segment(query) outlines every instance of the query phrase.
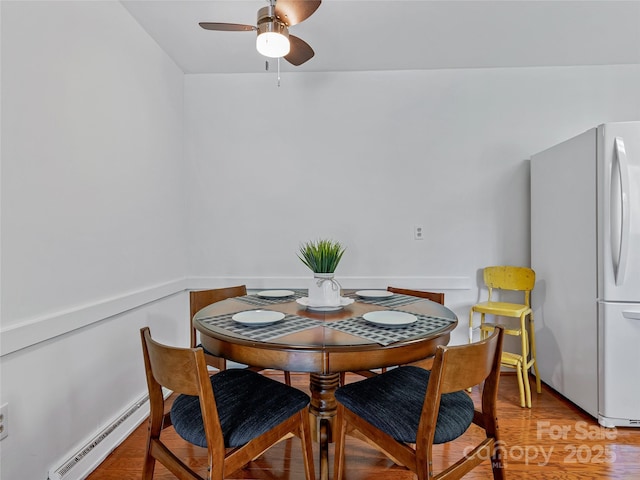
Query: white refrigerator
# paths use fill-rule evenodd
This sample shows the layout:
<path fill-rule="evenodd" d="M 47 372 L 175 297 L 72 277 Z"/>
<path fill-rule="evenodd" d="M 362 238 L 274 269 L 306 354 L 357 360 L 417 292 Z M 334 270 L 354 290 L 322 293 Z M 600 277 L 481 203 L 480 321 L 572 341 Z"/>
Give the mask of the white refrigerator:
<path fill-rule="evenodd" d="M 594 417 L 604 426 L 640 426 L 640 121 L 603 124 L 531 157 L 531 264 L 536 273 L 536 284 L 532 294 L 538 365 L 541 380 Z"/>

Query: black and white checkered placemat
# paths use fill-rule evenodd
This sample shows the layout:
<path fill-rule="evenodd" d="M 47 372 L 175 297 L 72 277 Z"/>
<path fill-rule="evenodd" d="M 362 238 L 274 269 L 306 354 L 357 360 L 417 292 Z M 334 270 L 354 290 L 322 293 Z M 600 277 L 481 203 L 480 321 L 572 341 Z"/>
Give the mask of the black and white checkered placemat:
<path fill-rule="evenodd" d="M 406 295 L 398 294 L 393 293 L 393 296 L 378 298 L 363 298 L 359 296 L 355 293 L 351 293 L 344 296 L 352 298 L 359 302 L 381 306 L 390 308 L 402 306 L 419 301 L 421 298 Z"/>
<path fill-rule="evenodd" d="M 361 337 L 386 346 L 396 342 L 416 337 L 429 335 L 437 332 L 451 325 L 455 321 L 449 319 L 418 314 L 414 314 L 418 320 L 414 323 L 404 327 L 385 327 L 372 324 L 368 322 L 362 317 L 353 318 L 343 321 L 327 322 L 324 326 L 340 331 Z"/>
<path fill-rule="evenodd" d="M 227 314 L 210 317 L 206 317 L 200 320 L 202 323 L 217 327 L 253 340 L 266 341 L 282 336 L 294 333 L 315 327 L 324 323 L 323 321 L 292 315 L 285 315 L 284 319 L 278 322 L 272 324 L 261 326 L 248 326 L 235 322 L 231 317 L 236 313 Z"/>
<path fill-rule="evenodd" d="M 234 298 L 248 304 L 256 306 L 266 306 L 290 302 L 297 299 L 301 298 L 306 295 L 306 291 L 299 290 L 295 290 L 293 295 L 285 297 L 271 298 L 267 298 L 261 297 L 256 294 L 252 294 Z"/>

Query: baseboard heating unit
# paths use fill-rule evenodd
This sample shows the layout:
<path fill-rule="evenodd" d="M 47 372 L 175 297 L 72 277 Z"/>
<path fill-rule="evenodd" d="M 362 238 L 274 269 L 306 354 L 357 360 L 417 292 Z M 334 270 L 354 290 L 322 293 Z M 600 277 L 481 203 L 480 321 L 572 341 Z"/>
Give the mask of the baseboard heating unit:
<path fill-rule="evenodd" d="M 61 460 L 56 467 L 49 470 L 48 480 L 83 480 L 121 443 L 149 416 L 149 399 L 146 395 L 137 401 L 115 420 L 84 445 Z M 170 391 L 164 390 L 165 398 L 170 395 Z"/>

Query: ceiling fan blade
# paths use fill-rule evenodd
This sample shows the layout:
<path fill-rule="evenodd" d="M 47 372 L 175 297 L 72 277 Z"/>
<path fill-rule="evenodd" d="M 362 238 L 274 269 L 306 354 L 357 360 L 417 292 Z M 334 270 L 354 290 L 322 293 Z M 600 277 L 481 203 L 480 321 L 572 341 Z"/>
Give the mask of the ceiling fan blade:
<path fill-rule="evenodd" d="M 289 35 L 290 47 L 290 52 L 284 58 L 290 63 L 295 66 L 299 66 L 309 60 L 314 56 L 314 52 L 312 48 L 304 41 L 298 37 L 293 35 Z"/>
<path fill-rule="evenodd" d="M 321 0 L 276 0 L 275 9 L 275 13 L 278 18 L 289 26 L 295 25 L 303 21 L 310 16 L 317 10 L 321 3 Z"/>
<path fill-rule="evenodd" d="M 202 28 L 207 30 L 222 31 L 253 31 L 257 30 L 257 27 L 251 25 L 237 24 L 229 23 L 207 22 L 200 22 L 199 24 Z"/>

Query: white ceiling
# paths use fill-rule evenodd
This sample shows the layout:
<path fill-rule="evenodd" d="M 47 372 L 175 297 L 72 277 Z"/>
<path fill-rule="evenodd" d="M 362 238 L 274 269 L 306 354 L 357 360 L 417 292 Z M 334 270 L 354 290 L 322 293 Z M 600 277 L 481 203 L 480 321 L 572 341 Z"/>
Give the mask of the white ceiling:
<path fill-rule="evenodd" d="M 296 68 L 282 60 L 281 71 L 354 71 L 581 65 L 640 64 L 640 1 L 518 1 L 342 0 L 324 0 L 318 10 L 305 21 L 291 28 L 291 33 L 303 39 L 315 49 L 315 58 Z M 255 33 L 205 31 L 198 26 L 198 22 L 207 21 L 255 24 L 257 9 L 268 4 L 266 0 L 121 0 L 122 4 L 185 73 L 247 73 L 264 71 L 266 59 L 255 51 Z"/>

